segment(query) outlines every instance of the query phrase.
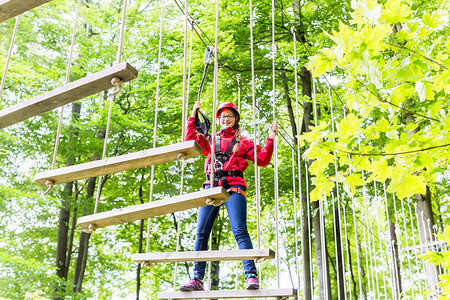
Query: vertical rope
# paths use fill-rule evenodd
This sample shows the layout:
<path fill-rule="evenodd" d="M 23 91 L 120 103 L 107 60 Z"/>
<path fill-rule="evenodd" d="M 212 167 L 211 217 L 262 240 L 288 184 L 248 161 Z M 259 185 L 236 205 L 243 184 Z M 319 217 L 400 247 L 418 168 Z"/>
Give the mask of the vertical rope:
<path fill-rule="evenodd" d="M 401 204 L 403 219 L 403 232 L 405 239 L 406 247 L 409 247 L 409 241 L 408 243 L 409 237 L 409 236 L 407 233 L 406 214 L 405 216 L 404 202 L 405 201 L 401 200 Z M 412 267 L 411 262 L 410 255 L 407 254 L 405 255 L 408 261 L 408 265 L 409 275 L 410 280 L 414 281 L 412 271 Z M 414 285 L 412 284 L 410 286 L 411 288 L 411 292 L 414 300 L 415 296 L 414 289 Z"/>
<path fill-rule="evenodd" d="M 311 222 L 310 215 L 311 217 L 310 209 L 309 186 L 308 165 L 306 158 L 305 160 L 305 176 L 306 186 L 307 206 L 308 226 L 309 242 L 309 246 L 308 244 L 309 249 L 309 253 L 310 257 L 309 258 L 311 262 L 312 260 L 312 254 L 311 225 L 310 227 Z M 314 299 L 314 295 L 313 276 L 313 269 L 311 266 L 310 271 L 310 275 L 311 281 L 310 279 L 311 288 L 311 292 Z"/>
<path fill-rule="evenodd" d="M 415 233 L 415 227 L 413 224 L 413 218 L 411 206 L 411 199 L 408 199 L 408 205 L 410 218 L 410 222 L 412 230 L 413 238 L 413 244 L 415 244 L 417 240 Z M 416 268 L 422 261 L 422 274 L 425 274 L 426 272 L 425 264 L 424 260 L 423 260 L 418 257 L 420 252 L 420 249 L 415 249 L 414 251 L 416 264 Z M 422 281 L 420 278 L 420 276 L 417 277 L 419 277 L 419 281 L 420 289 L 418 290 L 422 290 Z M 420 237 L 418 243 L 420 244 Z M 423 287 L 426 287 L 426 283 L 425 286 Z M 419 230 L 419 228 L 416 229 Z"/>
<path fill-rule="evenodd" d="M 15 40 L 17 33 L 20 19 L 20 15 L 19 14 L 16 18 L 15 24 L 13 32 L 10 43 L 10 45 L 6 61 L 4 71 L 2 76 L 2 80 L 0 86 L 0 101 L 1 99 L 6 80 L 6 76 L 8 71 L 11 58 L 15 41 Z"/>
<path fill-rule="evenodd" d="M 126 16 L 127 8 L 127 0 L 124 0 L 123 2 L 122 13 L 122 19 L 121 23 L 119 40 L 118 49 L 116 57 L 116 64 L 118 64 L 121 62 L 123 43 L 124 39 L 125 25 Z"/>
<path fill-rule="evenodd" d="M 184 15 L 184 40 L 183 63 L 183 88 L 182 111 L 182 126 L 181 139 L 183 143 L 185 141 L 186 107 L 186 95 L 187 89 L 186 91 L 187 57 L 188 33 L 188 23 L 189 5 L 188 0 L 186 0 L 185 4 Z M 177 235 L 176 252 L 179 252 L 180 245 L 181 217 L 181 210 L 177 214 Z M 185 162 L 182 158 L 182 163 L 180 195 L 184 194 L 183 193 L 184 177 L 185 166 Z M 177 278 L 178 270 L 178 262 L 175 263 L 174 282 L 174 290 L 176 287 Z"/>
<path fill-rule="evenodd" d="M 256 187 L 255 185 L 256 199 L 257 221 L 257 248 L 260 249 L 261 247 L 260 216 L 260 198 L 258 182 L 257 180 L 258 176 L 258 169 L 256 156 L 257 150 L 256 139 L 257 141 L 257 135 L 256 112 L 256 107 L 255 84 L 254 57 L 253 31 L 253 11 L 252 0 L 249 0 L 250 20 L 250 42 L 251 58 L 252 88 L 252 106 L 253 126 L 254 148 L 255 157 L 254 160 L 254 167 L 255 179 Z"/>
<path fill-rule="evenodd" d="M 380 247 L 381 259 L 380 261 L 383 262 L 384 255 L 385 256 L 387 256 L 385 252 L 383 251 L 383 247 L 382 240 L 383 240 L 381 232 L 381 219 L 379 213 L 380 208 L 376 210 L 376 214 L 378 229 L 378 235 L 380 243 Z M 378 194 L 378 193 L 376 181 L 374 179 L 374 190 L 375 196 L 378 202 L 377 209 L 379 206 L 383 206 L 382 201 L 381 195 L 379 199 Z M 387 294 L 386 276 L 382 275 L 383 280 L 383 284 L 385 299 Z M 384 273 L 384 269 L 380 272 Z"/>
<path fill-rule="evenodd" d="M 373 290 L 374 288 L 374 278 L 373 271 L 374 269 L 372 263 L 372 251 L 370 235 L 370 226 L 368 218 L 368 209 L 367 200 L 366 187 L 364 183 L 362 187 L 363 192 L 364 206 L 364 211 L 365 217 L 363 220 L 363 228 L 365 245 L 366 259 L 366 264 L 367 274 L 369 286 L 369 291 Z M 362 169 L 361 174 L 363 182 L 365 182 L 365 179 L 364 172 Z M 369 268 L 369 261 L 371 265 Z M 370 277 L 372 277 L 372 280 L 370 280 Z M 367 230 L 367 235 L 366 233 Z"/>
<path fill-rule="evenodd" d="M 158 52 L 157 75 L 156 86 L 154 122 L 153 129 L 153 148 L 157 147 L 156 146 L 156 137 L 158 120 L 159 102 L 160 81 L 161 67 L 162 38 L 164 18 L 164 13 L 165 5 L 164 0 L 161 0 L 160 22 L 159 39 Z M 153 201 L 154 176 L 155 170 L 155 165 L 151 165 L 151 169 L 150 189 L 149 194 L 149 202 Z M 147 234 L 146 247 L 146 252 L 149 253 L 149 248 L 151 225 L 151 218 L 148 218 Z"/>
<path fill-rule="evenodd" d="M 347 266 L 348 270 L 349 270 L 353 267 L 350 265 L 350 245 L 347 244 L 348 239 L 347 219 L 346 218 L 346 207 L 344 201 L 342 201 L 343 214 L 344 222 L 344 229 L 346 245 L 346 251 L 345 251 L 347 258 Z M 350 300 L 352 300 L 352 281 L 350 277 L 351 275 L 349 271 L 349 279 L 348 280 L 349 284 L 349 288 L 348 293 L 349 291 Z M 340 199 L 344 199 L 343 195 Z"/>
<path fill-rule="evenodd" d="M 384 181 L 383 183 L 383 187 L 385 207 L 386 219 L 387 226 L 387 230 L 389 230 L 389 213 L 387 201 L 387 196 L 386 185 Z M 390 239 L 390 236 L 387 236 L 387 246 L 388 254 L 387 252 L 388 259 L 393 257 Z M 390 275 L 391 275 L 390 286 L 391 284 L 391 291 L 394 292 L 394 288 L 392 280 L 393 272 L 392 260 L 390 260 L 389 259 L 388 264 L 390 271 L 392 271 Z"/>
<path fill-rule="evenodd" d="M 274 174 L 275 208 L 276 230 L 276 249 L 277 253 L 280 253 L 280 246 L 279 223 L 279 205 L 278 182 L 278 155 L 277 138 L 275 135 L 274 140 Z M 273 92 L 272 90 L 273 112 L 273 122 L 276 122 L 276 83 L 275 68 L 276 50 L 277 52 L 275 41 L 275 0 L 272 0 L 272 84 Z M 281 285 L 280 278 L 280 255 L 277 255 L 277 283 L 279 289 Z M 257 153 L 255 149 L 255 154 Z M 256 161 L 256 155 L 255 158 Z"/>
<path fill-rule="evenodd" d="M 291 31 L 293 35 L 294 59 L 294 70 L 295 88 L 296 116 L 296 120 L 297 134 L 300 135 L 301 129 L 300 121 L 299 117 L 299 113 L 298 79 L 297 75 L 298 71 L 297 53 L 296 44 L 297 41 L 296 36 L 296 32 L 295 27 L 291 27 Z M 301 164 L 301 154 L 299 140 L 296 136 L 297 146 L 297 166 L 298 174 L 299 196 L 300 223 L 300 231 L 302 234 L 303 228 L 303 214 L 302 197 Z M 298 261 L 298 251 L 296 248 L 296 258 L 298 286 L 297 291 L 297 298 L 300 298 L 300 267 Z M 297 222 L 297 214 L 295 214 L 295 219 Z M 294 196 L 294 204 L 296 200 Z M 296 237 L 297 239 L 297 230 L 296 232 Z M 298 242 L 296 239 L 296 246 Z"/>
<path fill-rule="evenodd" d="M 104 143 L 102 155 L 102 159 L 105 159 L 106 155 L 107 147 L 109 136 L 110 127 L 112 111 L 112 107 L 115 100 L 115 96 L 121 91 L 121 87 L 122 83 L 119 78 L 114 78 L 119 80 L 113 81 L 113 85 L 117 86 L 117 89 L 110 94 L 110 99 L 109 104 L 107 121 L 105 133 Z M 116 58 L 116 64 L 119 64 L 121 60 L 123 43 L 124 37 L 127 0 L 123 0 L 123 4 L 121 21 L 120 34 L 118 44 L 118 48 Z M 100 196 L 103 180 L 104 176 L 99 176 L 99 182 L 97 188 L 96 199 L 95 203 L 94 214 L 97 213 Z"/>
<path fill-rule="evenodd" d="M 75 42 L 77 27 L 79 15 L 80 5 L 81 0 L 78 0 L 76 11 L 75 21 L 73 27 L 72 33 L 71 44 L 69 52 L 69 55 L 66 68 L 65 84 L 69 83 L 69 78 L 71 67 L 72 60 L 73 56 L 73 50 Z M 51 168 L 53 170 L 55 167 L 58 149 L 60 141 L 60 138 L 62 127 L 63 114 L 65 106 L 61 106 L 59 114 L 59 118 L 57 132 L 54 149 Z"/>
<path fill-rule="evenodd" d="M 339 205 L 340 200 L 339 197 L 340 193 L 339 188 L 339 184 L 336 180 L 335 186 L 336 192 L 336 197 L 338 208 L 339 213 L 336 218 L 335 211 L 335 205 L 334 200 L 332 201 L 333 213 L 333 222 L 341 224 L 340 219 L 341 221 Z M 333 105 L 331 90 L 331 86 L 329 84 L 329 97 L 330 103 L 331 121 L 333 138 L 332 139 L 335 143 L 334 133 L 335 135 L 335 119 Z M 340 266 L 337 257 L 338 250 L 336 241 L 335 240 L 336 262 L 336 269 L 339 270 L 343 268 L 345 274 L 345 266 Z M 338 172 L 338 164 L 336 151 L 334 149 L 333 153 L 334 157 L 334 161 L 335 173 L 337 176 Z M 339 276 L 337 276 L 338 288 L 338 295 L 340 295 L 340 285 L 341 287 Z M 313 88 L 314 92 L 314 108 L 316 113 L 315 87 Z M 333 226 L 334 230 L 334 236 L 337 237 L 337 231 L 336 226 Z M 344 290 L 345 300 L 347 296 L 345 289 L 346 286 L 344 282 Z M 342 251 L 343 249 L 342 235 L 341 239 Z M 317 127 L 317 118 L 315 118 L 315 123 Z M 343 252 L 341 257 L 344 258 Z M 315 82 L 313 78 L 313 83 Z M 338 220 L 335 219 L 338 218 Z"/>

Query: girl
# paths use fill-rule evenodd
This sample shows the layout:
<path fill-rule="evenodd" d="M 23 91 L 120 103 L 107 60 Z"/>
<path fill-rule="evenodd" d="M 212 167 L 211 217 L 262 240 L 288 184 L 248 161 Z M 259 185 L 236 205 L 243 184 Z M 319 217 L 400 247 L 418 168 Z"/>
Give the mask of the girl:
<path fill-rule="evenodd" d="M 254 162 L 254 143 L 251 139 L 241 136 L 241 129 L 239 124 L 240 116 L 238 109 L 231 101 L 219 105 L 216 115 L 221 128 L 217 133 L 215 144 L 216 163 L 213 186 L 222 186 L 230 193 L 229 200 L 224 203 L 227 210 L 233 234 L 240 249 L 254 249 L 247 229 L 247 206 L 245 193 L 246 183 L 243 176 L 243 172 L 248 166 L 248 161 Z M 203 251 L 208 249 L 208 241 L 213 224 L 220 208 L 212 205 L 208 205 L 199 208 L 197 216 L 197 226 L 196 239 L 194 247 L 194 251 Z M 186 132 L 186 140 L 195 140 L 202 148 L 202 154 L 207 156 L 205 163 L 205 172 L 208 178 L 203 185 L 205 189 L 210 188 L 211 184 L 211 147 L 205 135 L 196 133 L 195 116 L 201 105 L 198 100 L 193 107 L 192 115 L 188 120 Z M 265 166 L 269 164 L 272 156 L 274 138 L 277 133 L 277 124 L 273 123 L 269 130 L 269 135 L 263 148 L 257 145 L 257 160 L 258 166 Z M 206 266 L 206 262 L 194 262 L 194 278 L 180 287 L 180 291 L 203 291 L 203 280 Z M 259 289 L 259 283 L 257 277 L 257 270 L 253 260 L 242 260 L 248 289 Z"/>

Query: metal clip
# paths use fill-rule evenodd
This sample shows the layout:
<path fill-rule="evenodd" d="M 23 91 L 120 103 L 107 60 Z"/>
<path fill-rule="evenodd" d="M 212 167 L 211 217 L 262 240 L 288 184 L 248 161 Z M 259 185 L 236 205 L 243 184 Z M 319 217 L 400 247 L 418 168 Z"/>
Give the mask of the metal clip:
<path fill-rule="evenodd" d="M 206 65 L 210 65 L 212 64 L 213 56 L 214 53 L 213 52 L 214 48 L 211 46 L 207 46 L 205 50 L 204 61 L 204 62 Z"/>

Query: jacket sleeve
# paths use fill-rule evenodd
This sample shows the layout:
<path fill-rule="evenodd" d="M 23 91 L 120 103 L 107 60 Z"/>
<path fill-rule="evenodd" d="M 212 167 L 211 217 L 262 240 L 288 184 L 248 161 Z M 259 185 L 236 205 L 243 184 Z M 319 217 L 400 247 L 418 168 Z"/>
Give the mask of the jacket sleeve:
<path fill-rule="evenodd" d="M 270 138 L 267 138 L 263 148 L 261 148 L 258 144 L 257 147 L 257 162 L 258 166 L 267 166 L 270 162 L 272 157 L 274 146 L 274 140 Z M 248 145 L 249 147 L 245 158 L 253 162 L 254 162 L 254 142 L 250 139 Z"/>
<path fill-rule="evenodd" d="M 194 140 L 201 146 L 203 155 L 208 155 L 210 152 L 210 147 L 208 142 L 203 134 L 197 134 L 195 124 L 195 118 L 191 116 L 191 117 L 188 118 L 187 127 L 186 125 L 185 139 L 186 141 L 193 140 Z"/>

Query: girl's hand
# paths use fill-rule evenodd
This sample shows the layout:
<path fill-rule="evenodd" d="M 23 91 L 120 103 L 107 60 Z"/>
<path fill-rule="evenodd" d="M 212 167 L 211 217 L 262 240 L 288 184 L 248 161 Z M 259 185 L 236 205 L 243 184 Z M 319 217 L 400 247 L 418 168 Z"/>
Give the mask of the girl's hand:
<path fill-rule="evenodd" d="M 277 125 L 277 123 L 275 122 L 271 124 L 269 131 L 269 138 L 274 139 L 278 132 Z"/>
<path fill-rule="evenodd" d="M 200 101 L 196 101 L 193 107 L 193 110 L 191 116 L 194 117 L 195 117 L 196 113 L 197 110 L 200 109 L 201 105 L 201 102 Z"/>

